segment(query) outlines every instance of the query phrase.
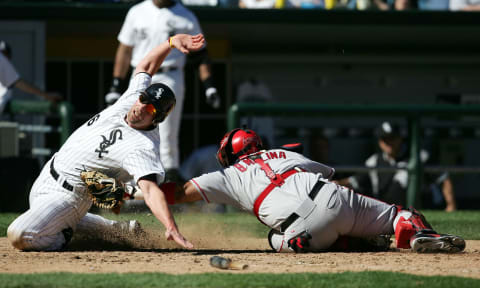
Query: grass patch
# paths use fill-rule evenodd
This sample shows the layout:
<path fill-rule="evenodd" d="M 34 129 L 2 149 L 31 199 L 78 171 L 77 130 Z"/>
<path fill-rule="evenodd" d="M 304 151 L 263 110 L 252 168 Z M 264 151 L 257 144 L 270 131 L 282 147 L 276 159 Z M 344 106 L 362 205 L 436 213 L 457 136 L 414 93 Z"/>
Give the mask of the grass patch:
<path fill-rule="evenodd" d="M 422 211 L 422 212 L 433 227 L 439 233 L 444 233 L 453 234 L 461 236 L 466 239 L 471 240 L 480 240 L 480 228 L 478 224 L 480 221 L 480 211 L 474 211 L 462 210 L 449 213 L 442 211 L 430 210 Z"/>
<path fill-rule="evenodd" d="M 250 236 L 263 238 L 267 235 L 269 228 L 259 222 L 256 217 L 247 213 L 236 212 L 222 214 L 212 213 L 176 213 L 175 218 L 181 230 L 183 225 L 194 226 L 200 223 L 205 223 L 212 227 L 216 227 L 224 231 L 226 235 L 233 233 L 245 233 Z M 427 219 L 439 233 L 447 233 L 459 235 L 469 240 L 480 240 L 480 228 L 478 224 L 480 221 L 480 211 L 468 210 L 463 210 L 449 213 L 442 211 L 427 210 L 423 212 Z M 103 214 L 103 216 L 110 219 L 121 220 L 136 219 L 140 221 L 144 227 L 157 228 L 163 230 L 162 224 L 150 213 L 124 213 L 117 215 L 110 213 Z M 8 225 L 20 214 L 10 213 L 0 213 L 0 237 L 5 237 Z"/>
<path fill-rule="evenodd" d="M 172 275 L 156 273 L 97 274 L 50 273 L 46 274 L 0 274 L 0 287 L 71 287 L 75 288 L 86 287 L 140 287 L 144 288 L 153 287 L 173 287 L 177 288 L 186 287 L 227 287 L 231 288 L 242 287 L 294 287 L 298 288 L 315 287 L 336 287 L 340 288 L 369 287 L 379 288 L 386 287 L 426 287 L 430 288 L 441 287 L 479 287 L 480 280 L 457 277 L 441 277 L 419 276 L 406 274 L 386 272 L 347 272 L 336 274 L 315 274 L 311 273 L 274 275 L 270 274 L 244 274 L 222 273 L 210 273 L 194 275 Z"/>

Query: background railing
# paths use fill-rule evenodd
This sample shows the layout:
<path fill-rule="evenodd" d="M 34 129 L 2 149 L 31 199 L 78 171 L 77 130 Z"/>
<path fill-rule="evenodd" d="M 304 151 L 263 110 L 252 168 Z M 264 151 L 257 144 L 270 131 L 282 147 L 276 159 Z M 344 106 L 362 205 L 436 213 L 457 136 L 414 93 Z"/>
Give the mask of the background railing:
<path fill-rule="evenodd" d="M 409 162 L 407 168 L 409 179 L 406 204 L 420 207 L 420 195 L 421 176 L 423 172 L 423 166 L 420 160 L 421 141 L 420 132 L 422 118 L 434 116 L 445 116 L 459 118 L 470 115 L 475 115 L 480 116 L 480 105 L 449 105 L 445 104 L 427 105 L 407 105 L 403 104 L 397 105 L 334 105 L 312 104 L 284 103 L 271 104 L 263 103 L 238 103 L 231 106 L 228 112 L 228 131 L 239 126 L 241 116 L 279 116 L 287 117 L 314 116 L 319 118 L 326 117 L 375 117 L 379 116 L 388 117 L 398 117 L 406 119 L 408 128 L 410 155 Z M 448 171 L 466 173 L 476 172 L 480 171 L 474 167 L 441 167 Z"/>
<path fill-rule="evenodd" d="M 72 124 L 73 106 L 68 102 L 62 102 L 55 104 L 45 101 L 11 100 L 10 105 L 11 112 L 16 115 L 29 114 L 35 114 L 48 116 L 49 115 L 54 115 L 59 117 L 60 121 L 58 126 L 43 124 L 37 124 L 19 125 L 19 130 L 24 132 L 35 133 L 47 133 L 52 132 L 60 134 L 58 146 L 59 148 L 67 139 L 72 131 Z M 51 154 L 42 152 L 44 151 L 43 147 L 32 147 L 32 155 L 47 154 Z M 41 148 L 43 149 L 36 149 Z"/>

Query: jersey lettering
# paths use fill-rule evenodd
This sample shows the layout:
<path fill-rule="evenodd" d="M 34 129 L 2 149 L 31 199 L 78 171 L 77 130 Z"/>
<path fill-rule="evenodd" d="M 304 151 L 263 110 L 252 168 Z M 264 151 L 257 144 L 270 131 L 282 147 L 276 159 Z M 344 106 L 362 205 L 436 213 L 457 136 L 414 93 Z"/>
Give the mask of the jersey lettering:
<path fill-rule="evenodd" d="M 100 136 L 104 139 L 103 140 L 99 145 L 99 148 L 94 151 L 99 153 L 98 157 L 101 158 L 103 158 L 102 153 L 108 153 L 108 151 L 106 149 L 115 143 L 118 137 L 119 140 L 122 140 L 122 132 L 120 129 L 116 129 L 110 132 L 109 139 L 102 135 Z"/>
<path fill-rule="evenodd" d="M 263 161 L 269 161 L 267 160 L 277 159 L 281 158 L 286 159 L 286 153 L 282 151 L 278 152 L 273 151 L 269 152 L 263 153 L 261 155 Z M 249 158 L 245 158 L 240 161 L 245 165 L 240 164 L 242 163 L 237 163 L 233 165 L 236 168 L 241 172 L 245 172 L 246 171 L 248 166 L 255 164 L 253 160 Z M 264 173 L 266 173 L 268 177 L 273 177 L 276 175 L 272 172 L 270 173 L 266 172 Z"/>
<path fill-rule="evenodd" d="M 268 157 L 269 155 L 269 159 L 278 159 L 277 153 L 275 152 L 269 152 L 268 155 L 269 153 Z"/>
<path fill-rule="evenodd" d="M 286 153 L 282 151 L 280 151 L 277 155 L 277 152 L 273 151 L 271 152 L 267 152 L 263 154 L 262 155 L 264 159 L 263 160 L 265 161 L 275 159 L 277 159 L 281 158 L 286 159 Z"/>
<path fill-rule="evenodd" d="M 245 172 L 247 169 L 239 163 L 235 163 L 237 164 L 232 165 L 240 171 L 243 172 Z"/>
<path fill-rule="evenodd" d="M 87 126 L 91 126 L 94 122 L 98 120 L 100 116 L 100 114 L 96 114 L 96 115 L 92 117 L 92 118 L 88 120 L 87 125 Z"/>

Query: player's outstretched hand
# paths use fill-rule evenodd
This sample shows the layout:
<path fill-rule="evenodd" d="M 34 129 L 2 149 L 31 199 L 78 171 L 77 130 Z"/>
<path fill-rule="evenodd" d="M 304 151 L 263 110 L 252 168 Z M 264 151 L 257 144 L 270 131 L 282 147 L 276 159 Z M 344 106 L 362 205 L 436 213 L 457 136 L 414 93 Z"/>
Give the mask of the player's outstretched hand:
<path fill-rule="evenodd" d="M 185 54 L 187 54 L 192 51 L 196 51 L 201 49 L 204 45 L 205 41 L 203 34 L 192 35 L 184 34 L 176 34 L 176 35 L 170 38 L 170 46 L 176 48 L 180 51 Z"/>
<path fill-rule="evenodd" d="M 173 240 L 178 244 L 187 249 L 191 249 L 194 247 L 192 243 L 191 243 L 187 240 L 184 237 L 178 230 L 171 229 L 167 229 L 165 232 L 165 236 L 167 239 L 168 240 Z"/>

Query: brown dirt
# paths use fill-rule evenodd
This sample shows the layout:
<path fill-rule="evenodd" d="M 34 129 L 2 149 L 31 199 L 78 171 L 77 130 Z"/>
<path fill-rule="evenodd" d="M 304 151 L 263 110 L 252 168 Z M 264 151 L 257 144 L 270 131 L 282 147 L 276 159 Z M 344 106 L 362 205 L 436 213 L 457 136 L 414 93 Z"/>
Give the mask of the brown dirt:
<path fill-rule="evenodd" d="M 301 272 L 334 273 L 349 271 L 390 271 L 423 275 L 447 275 L 474 278 L 480 278 L 480 241 L 467 241 L 467 247 L 464 252 L 456 254 L 418 254 L 405 250 L 393 249 L 387 252 L 349 253 L 287 254 L 271 253 L 266 240 L 243 236 L 228 238 L 220 233 L 212 233 L 207 236 L 190 237 L 197 249 L 190 251 L 175 249 L 173 243 L 165 241 L 162 234 L 149 232 L 148 240 L 141 243 L 119 244 L 87 242 L 77 238 L 67 252 L 22 252 L 14 249 L 5 237 L 0 239 L 0 273 L 33 273 L 56 272 L 91 273 L 160 272 L 174 274 L 215 272 L 246 273 L 297 273 Z M 219 255 L 249 266 L 243 270 L 222 270 L 210 266 L 209 260 L 212 255 Z"/>

